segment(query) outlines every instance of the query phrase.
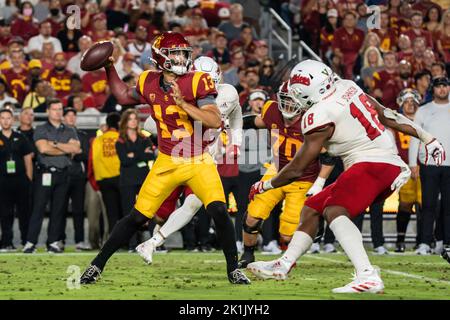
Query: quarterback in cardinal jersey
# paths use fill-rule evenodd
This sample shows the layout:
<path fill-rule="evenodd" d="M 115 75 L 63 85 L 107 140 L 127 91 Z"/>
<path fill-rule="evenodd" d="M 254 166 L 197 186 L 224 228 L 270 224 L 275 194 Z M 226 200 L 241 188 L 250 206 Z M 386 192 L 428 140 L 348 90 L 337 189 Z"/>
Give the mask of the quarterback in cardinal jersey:
<path fill-rule="evenodd" d="M 299 257 L 309 249 L 317 232 L 319 216 L 323 215 L 340 244 L 356 269 L 356 274 L 353 281 L 342 287 L 333 289 L 333 293 L 383 293 L 384 285 L 378 269 L 371 265 L 364 248 L 361 233 L 350 219 L 356 216 L 376 200 L 385 198 L 408 181 L 410 174 L 409 168 L 399 157 L 393 141 L 386 131 L 384 125 L 417 137 L 425 143 L 430 158 L 440 165 L 446 156 L 442 146 L 436 139 L 404 116 L 382 106 L 374 99 L 366 95 L 353 81 L 337 79 L 330 68 L 321 62 L 310 60 L 304 60 L 291 71 L 289 82 L 289 94 L 306 111 L 302 119 L 302 132 L 305 138 L 302 146 L 291 162 L 287 165 L 272 179 L 254 184 L 250 192 L 250 199 L 260 193 L 289 184 L 301 176 L 310 163 L 316 159 L 324 146 L 331 155 L 341 157 L 346 170 L 340 175 L 336 181 L 306 201 L 301 213 L 300 223 L 285 253 L 280 259 L 266 262 L 253 262 L 246 267 L 261 278 L 285 279 Z"/>
<path fill-rule="evenodd" d="M 142 226 L 150 220 L 173 191 L 181 186 L 187 186 L 199 198 L 216 225 L 219 241 L 226 259 L 228 280 L 234 284 L 250 284 L 249 279 L 238 269 L 237 250 L 233 223 L 228 215 L 223 188 L 214 161 L 206 149 L 209 143 L 203 134 L 209 129 L 218 129 L 221 125 L 220 112 L 215 100 L 217 93 L 214 82 L 209 74 L 197 71 L 190 72 L 192 64 L 192 47 L 181 34 L 174 32 L 166 32 L 156 37 L 152 44 L 152 60 L 160 70 L 156 71 L 144 71 L 139 77 L 136 87 L 129 87 L 120 80 L 112 63 L 114 59 L 110 58 L 110 63 L 105 67 L 111 90 L 120 105 L 150 104 L 151 114 L 157 125 L 159 154 L 139 193 L 134 207 L 131 212 L 116 224 L 107 242 L 80 279 L 81 284 L 94 283 L 99 277 L 109 257 Z"/>
<path fill-rule="evenodd" d="M 237 91 L 232 85 L 220 83 L 221 79 L 221 73 L 218 64 L 212 59 L 208 57 L 199 57 L 194 62 L 194 70 L 204 72 L 210 76 L 216 85 L 218 95 L 215 100 L 221 114 L 222 124 L 227 123 L 231 129 L 225 131 L 223 127 L 217 129 L 210 129 L 210 138 L 209 152 L 214 159 L 217 154 L 221 153 L 222 146 L 219 136 L 222 133 L 227 133 L 231 138 L 231 142 L 230 147 L 227 153 L 232 153 L 236 160 L 242 140 L 242 112 Z M 189 187 L 179 187 L 173 191 L 171 195 L 167 198 L 156 213 L 157 219 L 164 223 L 163 225 L 152 238 L 140 244 L 136 249 L 139 254 L 148 264 L 152 264 L 152 256 L 155 248 L 161 246 L 166 238 L 186 225 L 193 217 L 202 206 L 202 201 L 192 191 Z M 155 121 L 149 116 L 144 125 L 144 129 L 154 134 L 158 134 Z M 181 193 L 184 192 L 185 200 L 181 207 L 175 210 L 177 201 Z"/>

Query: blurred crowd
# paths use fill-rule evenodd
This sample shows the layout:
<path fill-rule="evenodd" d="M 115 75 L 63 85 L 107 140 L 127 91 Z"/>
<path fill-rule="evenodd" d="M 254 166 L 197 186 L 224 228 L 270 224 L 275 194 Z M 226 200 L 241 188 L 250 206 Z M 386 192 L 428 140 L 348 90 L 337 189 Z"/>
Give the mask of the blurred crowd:
<path fill-rule="evenodd" d="M 82 0 L 0 0 L 0 124 L 3 134 L 0 138 L 1 172 L 2 232 L 1 251 L 16 250 L 12 241 L 12 225 L 15 213 L 19 221 L 22 245 L 31 253 L 37 243 L 45 211 L 49 211 L 47 250 L 60 253 L 64 248 L 66 217 L 68 211 L 73 215 L 76 249 L 98 249 L 116 221 L 128 212 L 157 151 L 156 140 L 140 129 L 139 122 L 149 114 L 149 107 L 144 105 L 129 109 L 118 104 L 110 92 L 104 70 L 86 72 L 80 69 L 81 56 L 97 41 L 110 40 L 114 45 L 113 55 L 119 76 L 130 86 L 135 85 L 137 78 L 142 71 L 156 68 L 151 59 L 151 44 L 154 37 L 165 31 L 182 32 L 193 48 L 193 59 L 204 54 L 212 58 L 220 65 L 224 82 L 236 86 L 244 114 L 259 114 L 266 100 L 273 99 L 290 62 L 271 54 L 261 17 L 270 6 L 292 27 L 294 43 L 301 39 L 342 78 L 352 79 L 387 107 L 403 112 L 398 97 L 408 89 L 416 89 L 419 101 L 411 116 L 423 105 L 436 101 L 435 91 L 445 83 L 432 81 L 448 76 L 450 57 L 450 12 L 447 1 L 413 0 L 289 0 L 285 1 L 115 0 L 88 1 Z M 262 163 L 255 165 L 240 165 L 234 169 L 218 168 L 230 187 L 226 189 L 230 212 L 235 217 L 237 238 L 242 240 L 241 220 L 247 205 L 248 188 L 261 177 Z M 213 227 L 205 212 L 200 212 L 184 230 L 184 244 L 187 249 L 209 251 L 215 246 Z M 425 242 L 429 246 L 444 239 L 443 226 L 450 223 L 447 191 L 438 191 L 432 194 L 433 201 L 440 193 L 442 214 L 433 220 L 441 221 L 437 234 Z M 262 249 L 274 253 L 280 252 L 275 214 L 264 225 Z M 384 247 L 382 220 L 376 219 L 371 228 L 375 248 Z M 54 163 L 41 155 L 43 148 L 53 148 L 62 161 Z M 7 142 L 8 126 L 21 137 L 19 147 Z M 401 204 L 400 211 L 409 213 L 421 211 L 416 200 L 412 205 Z M 47 113 L 48 121 L 36 128 L 33 113 Z M 404 218 L 399 232 L 398 245 L 405 241 Z M 84 236 L 84 219 L 87 215 L 89 235 Z M 382 212 L 382 204 L 375 205 L 369 212 Z M 139 234 L 128 245 L 132 250 L 139 240 Z M 48 187 L 44 183 L 50 172 L 53 179 Z M 376 17 L 369 12 L 373 5 L 378 6 Z M 325 242 L 334 243 L 325 229 Z M 436 204 L 429 209 L 435 216 Z M 418 236 L 417 246 L 424 243 Z M 76 127 L 95 129 L 84 131 Z M 47 134 L 43 140 L 39 132 Z M 49 142 L 45 146 L 37 140 Z M 427 254 L 430 248 L 422 247 Z"/>

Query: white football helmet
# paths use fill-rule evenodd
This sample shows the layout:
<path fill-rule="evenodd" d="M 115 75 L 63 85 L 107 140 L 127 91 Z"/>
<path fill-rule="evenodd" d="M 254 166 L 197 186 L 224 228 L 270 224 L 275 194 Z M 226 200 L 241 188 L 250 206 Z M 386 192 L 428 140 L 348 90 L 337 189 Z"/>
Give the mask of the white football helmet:
<path fill-rule="evenodd" d="M 296 65 L 291 72 L 288 85 L 290 94 L 294 100 L 296 102 L 300 104 L 302 108 L 307 109 L 328 96 L 334 91 L 336 90 L 335 84 L 336 78 L 333 71 L 328 66 L 321 62 L 313 60 L 305 60 Z"/>
<path fill-rule="evenodd" d="M 302 106 L 298 103 L 294 101 L 288 90 L 288 81 L 286 81 L 281 84 L 277 93 L 278 107 L 284 118 L 291 119 L 298 115 L 302 112 Z"/>
<path fill-rule="evenodd" d="M 221 81 L 221 71 L 219 65 L 212 58 L 204 56 L 201 56 L 194 60 L 194 70 L 199 71 L 201 71 L 209 74 L 215 83 L 216 87 Z"/>

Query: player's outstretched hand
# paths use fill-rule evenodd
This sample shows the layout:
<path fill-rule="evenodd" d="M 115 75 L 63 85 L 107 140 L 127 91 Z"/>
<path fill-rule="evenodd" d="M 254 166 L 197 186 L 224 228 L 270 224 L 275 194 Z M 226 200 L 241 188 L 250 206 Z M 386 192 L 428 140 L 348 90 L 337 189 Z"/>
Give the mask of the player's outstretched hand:
<path fill-rule="evenodd" d="M 445 151 L 442 145 L 437 139 L 433 139 L 432 141 L 425 145 L 426 153 L 426 157 L 425 164 L 426 166 L 429 162 L 432 157 L 437 165 L 439 166 L 441 165 L 444 160 L 445 162 L 446 156 Z"/>
<path fill-rule="evenodd" d="M 255 195 L 263 193 L 265 191 L 263 186 L 264 184 L 264 182 L 263 181 L 259 181 L 252 185 L 249 194 L 249 201 L 251 201 L 254 199 Z"/>

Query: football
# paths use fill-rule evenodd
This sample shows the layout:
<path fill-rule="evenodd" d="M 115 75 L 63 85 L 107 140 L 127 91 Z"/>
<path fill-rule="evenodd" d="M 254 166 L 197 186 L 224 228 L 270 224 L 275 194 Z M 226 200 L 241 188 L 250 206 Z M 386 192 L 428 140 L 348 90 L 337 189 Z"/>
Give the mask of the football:
<path fill-rule="evenodd" d="M 103 67 L 107 64 L 109 58 L 112 54 L 114 49 L 113 44 L 109 41 L 101 41 L 96 43 L 86 51 L 83 55 L 81 59 L 80 66 L 82 70 L 87 71 L 92 71 L 97 70 Z"/>

